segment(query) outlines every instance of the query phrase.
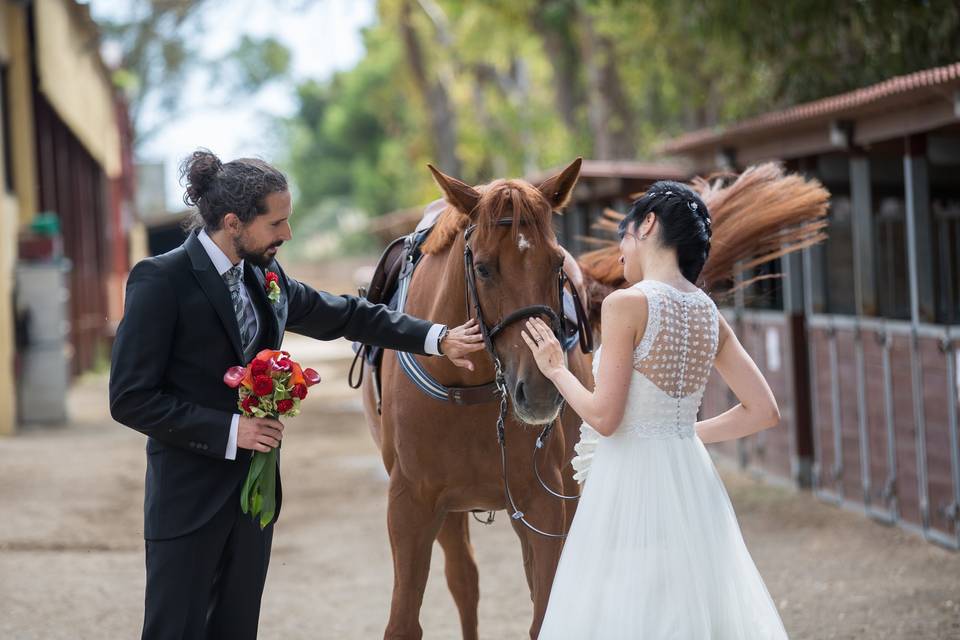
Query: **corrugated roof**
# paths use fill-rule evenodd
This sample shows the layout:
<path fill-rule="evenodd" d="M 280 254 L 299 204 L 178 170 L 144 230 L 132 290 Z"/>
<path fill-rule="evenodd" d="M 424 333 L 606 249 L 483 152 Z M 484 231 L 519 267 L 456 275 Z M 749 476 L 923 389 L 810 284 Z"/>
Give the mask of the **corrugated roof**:
<path fill-rule="evenodd" d="M 728 126 L 702 129 L 684 134 L 665 144 L 660 150 L 665 153 L 687 152 L 703 146 L 715 144 L 740 135 L 819 119 L 838 118 L 869 106 L 875 107 L 906 94 L 925 93 L 930 89 L 953 84 L 960 86 L 960 61 L 948 65 L 894 77 L 879 83 L 841 94 L 767 113 Z"/>

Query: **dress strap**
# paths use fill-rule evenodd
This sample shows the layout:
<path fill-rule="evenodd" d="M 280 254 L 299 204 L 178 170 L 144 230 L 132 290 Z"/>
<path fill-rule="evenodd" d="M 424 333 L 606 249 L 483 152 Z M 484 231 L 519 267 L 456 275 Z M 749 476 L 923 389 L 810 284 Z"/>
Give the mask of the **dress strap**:
<path fill-rule="evenodd" d="M 648 356 L 652 345 L 660 329 L 661 309 L 661 304 L 659 292 L 655 287 L 650 285 L 649 281 L 640 281 L 634 286 L 645 294 L 648 306 L 647 323 L 641 341 L 635 350 L 634 359 L 635 365 Z"/>

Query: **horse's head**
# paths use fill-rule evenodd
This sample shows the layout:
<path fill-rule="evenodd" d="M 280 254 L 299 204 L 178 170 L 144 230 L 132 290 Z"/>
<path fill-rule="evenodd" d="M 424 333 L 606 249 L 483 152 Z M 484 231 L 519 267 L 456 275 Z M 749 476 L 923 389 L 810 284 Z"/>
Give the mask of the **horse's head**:
<path fill-rule="evenodd" d="M 473 307 L 478 304 L 486 329 L 492 331 L 492 347 L 503 368 L 504 378 L 517 417 L 528 424 L 545 424 L 555 420 L 561 405 L 561 397 L 555 387 L 538 369 L 532 354 L 520 336 L 526 316 L 541 314 L 550 325 L 552 312 L 562 313 L 558 282 L 564 258 L 553 229 L 552 213 L 565 207 L 579 175 L 581 162 L 579 158 L 559 174 L 536 186 L 522 180 L 498 180 L 479 187 L 472 187 L 430 167 L 450 206 L 459 212 L 461 221 L 452 228 L 467 230 L 465 245 L 465 272 L 468 299 L 472 314 L 477 314 Z M 475 299 L 471 301 L 471 290 L 475 290 Z"/>

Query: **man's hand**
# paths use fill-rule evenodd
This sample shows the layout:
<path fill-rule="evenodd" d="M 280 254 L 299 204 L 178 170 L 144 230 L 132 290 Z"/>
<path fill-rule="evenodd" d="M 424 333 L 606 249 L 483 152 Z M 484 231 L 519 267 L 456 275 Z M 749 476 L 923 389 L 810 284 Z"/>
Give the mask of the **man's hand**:
<path fill-rule="evenodd" d="M 237 444 L 238 448 L 254 450 L 265 453 L 279 446 L 282 436 L 284 425 L 278 420 L 270 418 L 261 418 L 241 416 L 238 421 Z"/>
<path fill-rule="evenodd" d="M 483 349 L 485 345 L 476 320 L 471 319 L 462 325 L 449 329 L 440 343 L 440 348 L 444 356 L 448 357 L 453 364 L 474 371 L 474 365 L 470 360 L 464 357 L 468 354 Z"/>

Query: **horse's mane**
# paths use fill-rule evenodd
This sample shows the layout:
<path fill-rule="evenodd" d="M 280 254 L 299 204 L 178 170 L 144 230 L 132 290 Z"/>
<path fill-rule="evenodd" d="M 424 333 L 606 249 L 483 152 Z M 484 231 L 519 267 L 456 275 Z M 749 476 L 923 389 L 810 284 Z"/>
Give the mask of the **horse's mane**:
<path fill-rule="evenodd" d="M 438 254 L 451 245 L 458 234 L 462 233 L 471 223 L 476 223 L 475 237 L 478 244 L 484 243 L 497 227 L 497 221 L 506 217 L 513 217 L 511 229 L 515 241 L 521 231 L 532 241 L 540 241 L 548 245 L 556 245 L 556 238 L 552 223 L 552 210 L 550 204 L 537 188 L 522 180 L 510 179 L 501 179 L 476 188 L 482 194 L 471 217 L 448 204 L 422 247 L 423 254 Z"/>

